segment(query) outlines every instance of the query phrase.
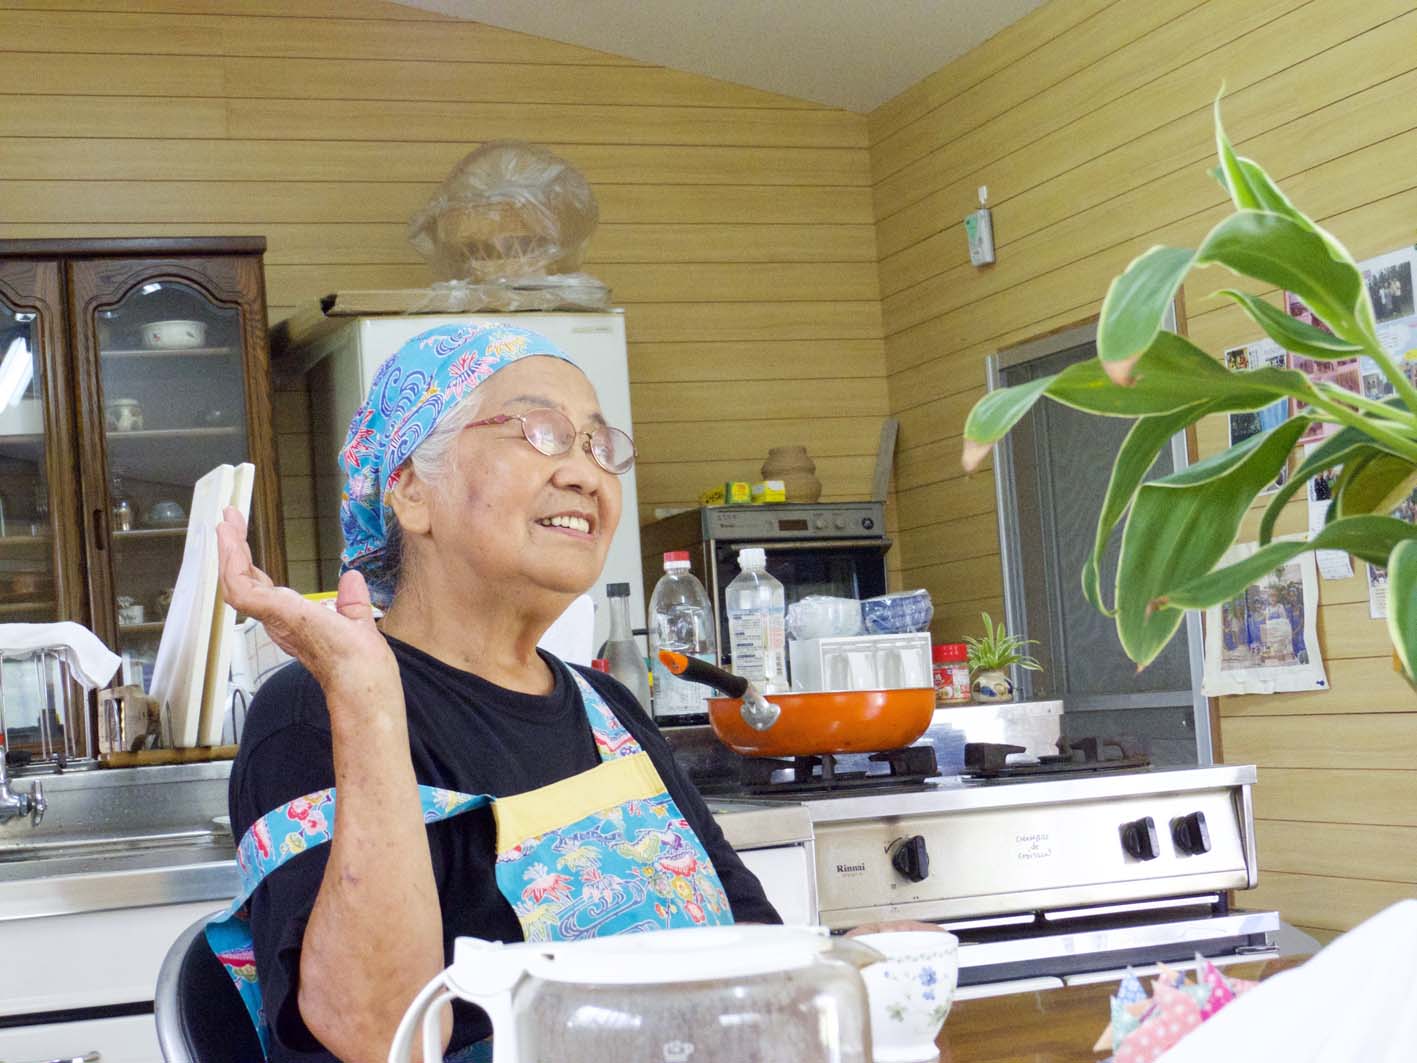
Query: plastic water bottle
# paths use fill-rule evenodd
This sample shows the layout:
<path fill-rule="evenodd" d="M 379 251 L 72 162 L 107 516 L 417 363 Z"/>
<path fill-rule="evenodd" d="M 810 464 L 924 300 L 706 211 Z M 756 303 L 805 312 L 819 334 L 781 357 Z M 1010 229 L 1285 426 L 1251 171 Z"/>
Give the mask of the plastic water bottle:
<path fill-rule="evenodd" d="M 739 551 L 738 562 L 741 570 L 725 590 L 729 630 L 731 670 L 756 684 L 763 692 L 779 692 L 788 690 L 785 637 L 786 629 L 786 603 L 784 586 L 766 571 L 765 551 L 757 547 Z"/>
<path fill-rule="evenodd" d="M 628 583 L 613 583 L 605 586 L 610 613 L 610 633 L 606 644 L 605 655 L 609 663 L 609 673 L 632 692 L 646 712 L 650 712 L 649 675 L 640 648 L 632 633 L 628 610 L 630 588 Z"/>
<path fill-rule="evenodd" d="M 690 556 L 686 550 L 664 553 L 664 574 L 655 586 L 650 602 L 648 619 L 650 658 L 653 671 L 653 707 L 655 719 L 660 722 L 689 723 L 706 722 L 708 687 L 673 676 L 658 659 L 658 650 L 669 650 L 717 664 L 717 651 L 712 608 L 708 592 L 690 570 Z"/>

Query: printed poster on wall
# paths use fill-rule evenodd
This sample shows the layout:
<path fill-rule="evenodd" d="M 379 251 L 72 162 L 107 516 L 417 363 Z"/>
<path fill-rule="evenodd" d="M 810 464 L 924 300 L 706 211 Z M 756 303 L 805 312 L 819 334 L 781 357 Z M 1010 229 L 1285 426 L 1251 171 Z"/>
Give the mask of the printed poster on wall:
<path fill-rule="evenodd" d="M 1262 694 L 1329 689 L 1317 637 L 1318 578 L 1314 553 L 1304 553 L 1249 585 L 1241 594 L 1206 611 L 1205 636 L 1206 658 L 1202 689 L 1205 695 Z M 1256 542 L 1235 545 L 1221 558 L 1220 567 L 1238 562 L 1258 550 Z"/>
<path fill-rule="evenodd" d="M 1249 438 L 1279 426 L 1289 417 L 1290 409 L 1289 399 L 1281 398 L 1274 403 L 1257 411 L 1234 412 L 1229 414 L 1229 444 L 1233 446 Z M 1226 350 L 1224 354 L 1225 366 L 1232 371 L 1243 372 L 1266 368 L 1286 368 L 1288 354 L 1275 342 L 1267 338 Z M 1274 481 L 1265 487 L 1263 493 L 1272 493 L 1285 483 L 1290 472 L 1287 464 Z"/>
<path fill-rule="evenodd" d="M 1329 509 L 1332 503 L 1332 488 L 1338 469 L 1332 468 L 1323 471 L 1312 477 L 1307 486 L 1307 526 L 1310 539 L 1325 526 Z M 1315 551 L 1316 564 L 1322 579 L 1334 580 L 1350 578 L 1354 573 L 1351 557 L 1346 551 L 1327 549 Z M 1305 461 L 1315 448 L 1311 445 L 1304 448 Z"/>
<path fill-rule="evenodd" d="M 1384 619 L 1388 616 L 1387 597 L 1387 573 L 1385 567 L 1367 563 L 1367 568 L 1370 614 L 1371 619 Z M 1392 511 L 1392 516 L 1410 523 L 1417 523 L 1417 490 L 1414 490 L 1405 501 Z"/>

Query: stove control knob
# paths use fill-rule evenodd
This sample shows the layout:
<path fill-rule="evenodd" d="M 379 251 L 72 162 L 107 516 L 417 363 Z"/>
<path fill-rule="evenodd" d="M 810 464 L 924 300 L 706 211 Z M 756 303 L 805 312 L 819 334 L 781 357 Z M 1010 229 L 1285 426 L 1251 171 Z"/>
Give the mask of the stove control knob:
<path fill-rule="evenodd" d="M 1160 852 L 1155 823 L 1152 817 L 1148 816 L 1122 825 L 1121 830 L 1122 846 L 1127 853 L 1139 860 L 1145 861 L 1155 859 Z"/>
<path fill-rule="evenodd" d="M 828 521 L 826 517 L 822 516 L 818 516 L 813 521 L 813 527 L 817 530 L 825 530 L 828 526 Z"/>
<path fill-rule="evenodd" d="M 1180 851 L 1187 854 L 1198 855 L 1211 851 L 1211 844 L 1205 814 L 1199 811 L 1191 814 L 1173 819 L 1170 824 L 1173 840 Z"/>
<path fill-rule="evenodd" d="M 921 882 L 929 876 L 929 858 L 925 838 L 919 834 L 900 840 L 895 844 L 891 859 L 893 867 L 903 876 L 911 882 Z"/>

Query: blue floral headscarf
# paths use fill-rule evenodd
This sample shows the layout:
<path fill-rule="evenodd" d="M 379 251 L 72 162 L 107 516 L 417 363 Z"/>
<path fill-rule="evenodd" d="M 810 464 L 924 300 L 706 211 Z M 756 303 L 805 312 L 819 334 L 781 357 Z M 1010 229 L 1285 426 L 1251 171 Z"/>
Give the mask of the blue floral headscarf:
<path fill-rule="evenodd" d="M 450 410 L 494 373 L 523 358 L 539 355 L 571 360 L 543 336 L 524 328 L 499 324 L 471 323 L 440 326 L 411 338 L 379 367 L 365 403 L 354 415 L 339 460 L 347 479 L 339 512 L 345 545 L 341 558 L 341 572 L 355 568 L 365 576 L 374 604 L 384 607 L 392 600 L 396 575 L 387 554 L 388 534 L 396 518 L 387 501 L 404 462 Z"/>

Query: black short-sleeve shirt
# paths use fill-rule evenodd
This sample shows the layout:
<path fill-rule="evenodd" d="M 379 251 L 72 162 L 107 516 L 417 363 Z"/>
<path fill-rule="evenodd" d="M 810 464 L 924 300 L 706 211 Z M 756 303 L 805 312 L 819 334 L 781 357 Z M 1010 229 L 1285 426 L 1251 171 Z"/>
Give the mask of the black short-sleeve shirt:
<path fill-rule="evenodd" d="M 403 684 L 413 767 L 418 783 L 464 792 L 508 796 L 542 787 L 595 767 L 600 761 L 576 685 L 566 665 L 545 654 L 556 682 L 549 696 L 528 695 L 498 687 L 390 637 Z M 241 838 L 254 820 L 294 798 L 335 785 L 329 718 L 322 690 L 307 670 L 293 662 L 270 677 L 253 701 L 231 776 L 229 802 L 233 832 Z M 266 1013 L 272 1029 L 271 1059 L 277 1061 L 333 1060 L 300 1020 L 297 998 L 300 953 L 305 927 L 319 890 L 328 855 L 327 845 L 305 851 L 272 874 L 253 894 L 250 907 L 257 966 Z M 442 915 L 446 963 L 451 963 L 454 940 L 463 935 L 506 941 L 523 940 L 519 921 L 495 883 L 495 829 L 490 809 L 483 808 L 427 826 Z M 703 843 L 723 883 L 737 921 L 781 922 L 758 883 L 727 843 L 700 796 L 675 763 L 667 743 L 627 689 L 607 675 L 578 668 L 652 760 L 673 798 Z M 457 1006 L 451 1050 L 481 1039 L 489 1030 L 479 1009 Z"/>

